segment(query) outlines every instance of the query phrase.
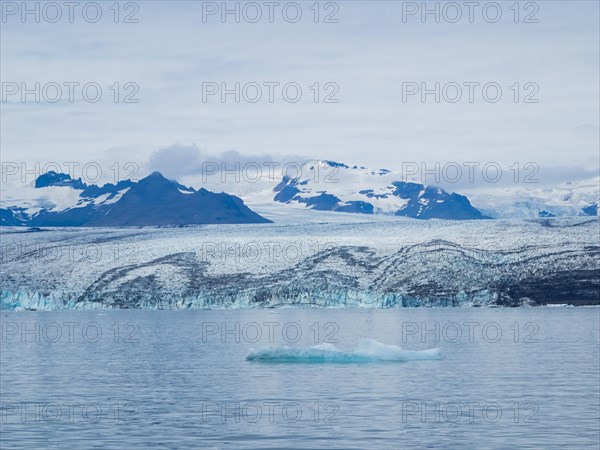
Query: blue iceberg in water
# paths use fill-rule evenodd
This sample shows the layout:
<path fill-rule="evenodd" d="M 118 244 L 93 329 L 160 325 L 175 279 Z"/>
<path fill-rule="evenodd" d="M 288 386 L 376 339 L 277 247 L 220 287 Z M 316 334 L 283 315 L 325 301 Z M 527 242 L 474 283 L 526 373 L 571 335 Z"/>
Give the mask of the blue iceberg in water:
<path fill-rule="evenodd" d="M 420 351 L 410 351 L 394 345 L 387 345 L 371 339 L 361 339 L 355 349 L 351 351 L 343 351 L 338 349 L 332 344 L 324 343 L 306 348 L 293 348 L 285 346 L 275 348 L 271 347 L 251 352 L 246 358 L 247 361 L 254 361 L 280 363 L 353 363 L 376 362 L 402 362 L 416 360 L 432 360 L 441 358 L 440 349 L 436 348 Z"/>

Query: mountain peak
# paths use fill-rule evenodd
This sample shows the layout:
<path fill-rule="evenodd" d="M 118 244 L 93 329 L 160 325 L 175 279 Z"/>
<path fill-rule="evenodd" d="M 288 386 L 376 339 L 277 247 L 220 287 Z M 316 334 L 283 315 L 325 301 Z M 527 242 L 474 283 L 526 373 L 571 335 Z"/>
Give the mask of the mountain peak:
<path fill-rule="evenodd" d="M 175 181 L 170 180 L 165 177 L 158 171 L 155 171 L 150 174 L 140 180 L 139 180 L 138 184 L 143 185 L 149 185 L 147 184 L 156 185 L 178 185 Z"/>
<path fill-rule="evenodd" d="M 166 177 L 165 177 L 158 171 L 154 171 L 144 178 L 141 180 L 150 179 L 163 179 L 169 181 Z"/>
<path fill-rule="evenodd" d="M 314 160 L 316 161 L 312 161 L 311 167 L 313 167 L 317 165 L 324 166 L 334 167 L 339 168 L 343 168 L 347 169 L 351 167 L 343 163 L 338 162 L 330 160 Z"/>
<path fill-rule="evenodd" d="M 37 177 L 34 184 L 34 188 L 41 188 L 55 186 L 68 186 L 72 187 L 76 189 L 84 189 L 88 186 L 79 178 L 75 180 L 69 175 L 64 173 L 60 173 L 53 171 L 49 171 Z"/>
<path fill-rule="evenodd" d="M 192 193 L 196 192 L 195 189 L 179 184 L 177 181 L 168 179 L 158 171 L 155 171 L 150 174 L 137 183 L 141 186 L 149 186 L 153 189 L 160 188 L 172 188 L 177 189 L 180 191 L 184 191 L 188 193 Z"/>

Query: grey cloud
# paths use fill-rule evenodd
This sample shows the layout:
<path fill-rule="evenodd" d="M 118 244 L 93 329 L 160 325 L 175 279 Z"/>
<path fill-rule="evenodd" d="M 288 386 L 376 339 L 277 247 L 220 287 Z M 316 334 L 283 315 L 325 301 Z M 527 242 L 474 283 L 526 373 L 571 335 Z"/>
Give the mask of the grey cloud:
<path fill-rule="evenodd" d="M 151 154 L 146 166 L 148 172 L 159 171 L 169 178 L 178 179 L 189 176 L 200 175 L 206 172 L 214 173 L 221 171 L 239 170 L 252 165 L 257 165 L 261 166 L 271 163 L 284 164 L 292 162 L 301 164 L 310 158 L 297 155 L 275 155 L 266 153 L 256 154 L 241 153 L 236 150 L 229 150 L 220 154 L 212 155 L 205 152 L 197 145 L 193 143 L 189 145 L 177 143 L 155 151 Z"/>

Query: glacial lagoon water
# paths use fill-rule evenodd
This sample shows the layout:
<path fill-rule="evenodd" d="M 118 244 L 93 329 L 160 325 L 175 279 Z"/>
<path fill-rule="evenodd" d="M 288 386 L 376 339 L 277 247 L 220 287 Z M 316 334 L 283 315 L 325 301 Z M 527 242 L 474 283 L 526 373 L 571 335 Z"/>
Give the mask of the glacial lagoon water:
<path fill-rule="evenodd" d="M 476 308 L 413 308 L 384 310 L 312 309 L 159 311 L 131 310 L 28 312 L 2 311 L 1 392 L 1 448 L 93 448 L 124 449 L 147 448 L 258 449 L 262 448 L 397 449 L 597 449 L 600 438 L 600 308 L 528 308 L 506 309 Z"/>

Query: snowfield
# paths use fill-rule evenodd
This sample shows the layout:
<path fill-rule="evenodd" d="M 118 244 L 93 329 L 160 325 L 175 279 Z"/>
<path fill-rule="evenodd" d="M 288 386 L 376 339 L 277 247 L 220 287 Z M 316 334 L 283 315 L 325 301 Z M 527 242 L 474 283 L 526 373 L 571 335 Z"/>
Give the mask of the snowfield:
<path fill-rule="evenodd" d="M 49 310 L 68 308 L 150 308 L 154 309 L 283 307 L 297 306 L 381 308 L 411 306 L 517 306 L 554 304 L 599 305 L 600 285 L 600 221 L 596 218 L 455 221 L 402 219 L 359 223 L 263 224 L 217 226 L 213 225 L 179 228 L 54 228 L 34 229 L 5 227 L 0 231 L 2 268 L 0 276 L 2 289 L 1 309 Z"/>

